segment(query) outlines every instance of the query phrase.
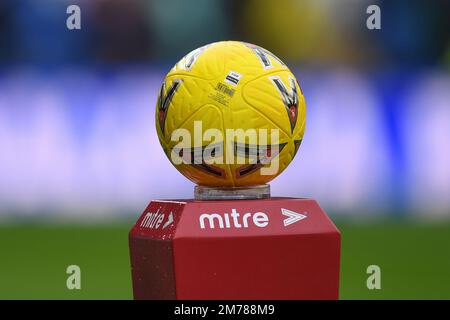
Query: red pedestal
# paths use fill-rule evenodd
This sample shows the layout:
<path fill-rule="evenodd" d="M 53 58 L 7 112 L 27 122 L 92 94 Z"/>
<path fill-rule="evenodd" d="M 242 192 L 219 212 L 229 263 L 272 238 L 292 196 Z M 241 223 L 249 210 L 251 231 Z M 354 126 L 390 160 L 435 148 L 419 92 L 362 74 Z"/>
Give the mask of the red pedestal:
<path fill-rule="evenodd" d="M 131 230 L 129 237 L 134 299 L 338 299 L 340 255 L 340 233 L 316 201 L 308 199 L 272 198 L 265 200 L 201 201 L 190 200 L 172 201 L 155 200 L 151 202 Z"/>

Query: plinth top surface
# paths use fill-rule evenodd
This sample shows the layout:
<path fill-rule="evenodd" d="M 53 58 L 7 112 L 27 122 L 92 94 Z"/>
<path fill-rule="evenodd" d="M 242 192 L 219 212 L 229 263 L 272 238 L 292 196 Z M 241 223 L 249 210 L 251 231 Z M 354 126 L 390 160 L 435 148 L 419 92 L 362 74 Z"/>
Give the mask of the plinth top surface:
<path fill-rule="evenodd" d="M 339 232 L 331 221 L 315 200 L 300 198 L 274 197 L 268 199 L 252 200 L 201 200 L 187 199 L 165 200 L 153 200 L 145 210 L 134 226 L 130 233 L 132 236 L 157 238 L 167 240 L 180 238 L 223 237 L 276 236 L 327 234 L 335 234 L 339 237 Z"/>

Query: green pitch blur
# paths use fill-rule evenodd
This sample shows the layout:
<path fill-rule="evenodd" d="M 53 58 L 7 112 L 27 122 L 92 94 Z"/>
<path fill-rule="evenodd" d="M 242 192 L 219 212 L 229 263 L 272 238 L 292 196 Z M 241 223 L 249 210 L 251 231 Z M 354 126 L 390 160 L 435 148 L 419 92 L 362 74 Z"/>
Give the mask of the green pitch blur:
<path fill-rule="evenodd" d="M 128 253 L 127 234 L 132 222 L 116 224 L 80 225 L 4 224 L 0 226 L 0 299 L 132 299 L 132 292 Z M 385 222 L 355 224 L 343 222 L 337 223 L 342 235 L 341 288 L 340 293 L 341 299 L 450 299 L 450 223 L 420 223 L 387 221 Z M 66 267 L 73 264 L 81 267 L 81 290 L 67 290 L 66 285 Z M 368 290 L 366 286 L 367 275 L 366 270 L 368 265 L 378 265 L 381 269 L 381 290 Z"/>

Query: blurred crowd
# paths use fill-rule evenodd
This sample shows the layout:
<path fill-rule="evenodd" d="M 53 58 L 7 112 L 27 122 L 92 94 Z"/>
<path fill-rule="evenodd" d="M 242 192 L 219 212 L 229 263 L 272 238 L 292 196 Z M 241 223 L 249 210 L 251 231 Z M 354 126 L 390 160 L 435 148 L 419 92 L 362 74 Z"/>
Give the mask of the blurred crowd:
<path fill-rule="evenodd" d="M 450 62 L 450 27 L 449 22 L 450 2 L 445 0 L 422 1 L 412 0 L 383 1 L 377 0 L 244 0 L 72 0 L 2 0 L 0 4 L 0 64 L 21 64 L 140 63 L 174 61 L 187 52 L 206 43 L 227 39 L 242 40 L 255 43 L 269 49 L 291 63 L 314 64 L 353 64 L 378 67 L 381 63 L 394 66 L 409 64 L 448 66 Z M 66 28 L 66 9 L 69 4 L 76 4 L 81 8 L 82 30 L 70 31 Z M 367 7 L 376 3 L 381 9 L 382 30 L 370 30 L 366 29 Z"/>
<path fill-rule="evenodd" d="M 450 52 L 449 23 L 450 1 L 388 0 L 114 0 L 0 0 L 0 219 L 4 216 L 53 212 L 60 215 L 90 216 L 139 211 L 150 198 L 191 198 L 193 186 L 174 169 L 160 148 L 153 124 L 156 96 L 167 69 L 189 51 L 207 43 L 226 39 L 241 40 L 257 44 L 275 53 L 289 65 L 301 83 L 307 102 L 307 127 L 300 153 L 286 171 L 270 184 L 274 195 L 317 198 L 327 211 L 359 215 L 375 213 L 408 213 L 450 217 L 450 144 Z M 70 30 L 66 27 L 67 7 L 74 4 L 81 8 L 81 30 Z M 366 27 L 367 7 L 374 4 L 381 8 L 381 30 L 370 30 Z"/>

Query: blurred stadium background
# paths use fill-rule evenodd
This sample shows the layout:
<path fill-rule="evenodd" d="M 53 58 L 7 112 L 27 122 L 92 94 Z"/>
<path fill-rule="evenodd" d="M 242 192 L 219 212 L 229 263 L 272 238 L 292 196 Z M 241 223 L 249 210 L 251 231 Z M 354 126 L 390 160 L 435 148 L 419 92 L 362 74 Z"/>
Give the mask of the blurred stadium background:
<path fill-rule="evenodd" d="M 316 198 L 343 231 L 342 298 L 450 298 L 450 48 L 449 1 L 289 0 L 274 1 L 176 0 L 78 0 L 13 0 L 0 2 L 0 298 L 131 298 L 131 290 L 127 245 L 127 232 L 150 198 L 192 198 L 193 185 L 172 168 L 160 148 L 154 127 L 154 107 L 158 90 L 165 73 L 187 52 L 207 43 L 226 39 L 241 40 L 257 44 L 274 52 L 289 65 L 301 83 L 307 102 L 307 131 L 298 156 L 285 172 L 271 183 L 273 195 Z M 65 266 L 78 263 L 85 272 L 82 291 L 76 292 L 65 289 Z M 376 263 L 382 267 L 384 288 L 377 292 L 367 290 L 365 267 Z M 81 30 L 68 30 L 66 9 L 72 3 L 81 7 Z M 381 7 L 381 30 L 368 30 L 366 9 L 372 3 Z"/>

